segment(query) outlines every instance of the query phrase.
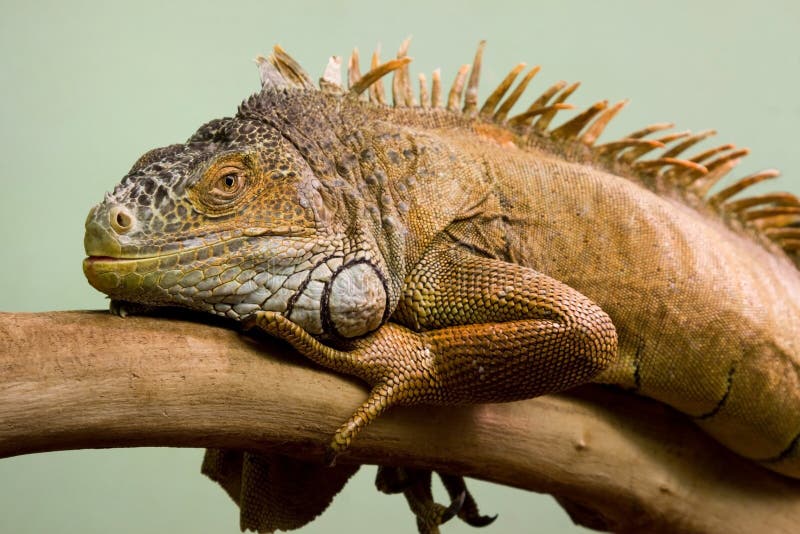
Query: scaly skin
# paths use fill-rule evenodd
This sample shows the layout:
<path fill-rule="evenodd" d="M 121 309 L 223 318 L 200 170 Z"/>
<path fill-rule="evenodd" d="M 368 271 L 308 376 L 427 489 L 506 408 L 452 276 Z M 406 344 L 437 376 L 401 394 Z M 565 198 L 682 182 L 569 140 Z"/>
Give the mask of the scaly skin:
<path fill-rule="evenodd" d="M 466 70 L 458 77 L 444 110 L 434 106 L 442 98 L 435 78 L 432 96 L 416 108 L 408 84 L 406 42 L 397 57 L 361 77 L 351 59 L 350 92 L 340 89 L 334 61 L 316 90 L 303 70 L 278 47 L 273 57 L 260 60 L 263 90 L 243 103 L 235 117 L 209 122 L 186 142 L 147 153 L 87 220 L 85 273 L 91 284 L 117 301 L 149 305 L 176 305 L 226 316 L 281 338 L 321 365 L 360 377 L 372 387 L 369 397 L 337 431 L 330 444 L 330 459 L 345 451 L 357 433 L 392 405 L 505 402 L 560 391 L 592 380 L 619 385 L 677 407 L 731 449 L 789 476 L 800 477 L 800 388 L 797 361 L 800 345 L 800 280 L 795 267 L 800 203 L 791 194 L 729 201 L 729 196 L 776 173 L 766 170 L 706 199 L 708 190 L 745 153 L 725 146 L 686 160 L 677 156 L 705 134 L 645 139 L 659 124 L 615 143 L 594 144 L 605 125 L 622 106 L 599 103 L 553 130 L 548 125 L 574 87 L 554 86 L 527 111 L 508 120 L 507 113 L 532 75 L 503 100 L 521 66 L 515 69 L 478 112 L 476 99 L 480 49 L 459 111 Z M 291 495 L 314 495 L 314 505 L 279 519 L 255 481 L 267 477 L 269 461 L 213 451 L 204 468 L 242 507 L 242 526 L 255 529 L 295 528 L 319 514 L 353 471 L 340 468 L 325 488 L 312 482 L 323 475 L 312 469 Z M 378 478 L 382 491 L 404 492 L 423 532 L 437 532 L 439 523 L 456 514 L 472 525 L 486 524 L 459 478 L 445 479 L 454 504 L 447 508 L 432 503 L 429 474 L 408 476 L 386 468 Z M 378 78 L 394 70 L 395 109 L 385 106 Z M 673 142 L 658 158 L 643 161 L 642 155 Z M 370 103 L 357 97 L 367 90 Z"/>

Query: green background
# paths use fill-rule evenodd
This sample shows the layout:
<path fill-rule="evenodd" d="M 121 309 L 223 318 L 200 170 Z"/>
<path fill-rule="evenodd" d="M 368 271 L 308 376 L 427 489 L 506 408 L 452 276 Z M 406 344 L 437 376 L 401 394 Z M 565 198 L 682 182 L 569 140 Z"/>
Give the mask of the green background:
<path fill-rule="evenodd" d="M 754 150 L 736 172 L 740 175 L 776 165 L 785 172 L 780 184 L 768 186 L 800 193 L 800 155 L 797 144 L 800 5 L 794 2 L 671 1 L 667 2 L 341 2 L 152 2 L 1 2 L 0 18 L 0 226 L 0 311 L 32 311 L 105 308 L 106 300 L 86 284 L 81 271 L 83 222 L 88 209 L 102 198 L 146 149 L 181 141 L 208 119 L 232 114 L 240 101 L 258 87 L 254 57 L 279 42 L 317 77 L 331 54 L 345 55 L 356 44 L 365 59 L 375 43 L 383 43 L 386 58 L 407 35 L 414 35 L 410 55 L 416 58 L 411 70 L 429 72 L 440 65 L 448 83 L 459 65 L 470 61 L 478 39 L 488 39 L 482 96 L 519 60 L 544 66 L 533 91 L 561 78 L 586 82 L 571 100 L 583 106 L 601 98 L 633 100 L 609 131 L 608 139 L 656 121 L 674 120 L 680 128 L 718 128 L 718 142 L 737 142 Z M 40 454 L 0 460 L 0 533 L 190 532 L 195 534 L 238 532 L 237 512 L 223 492 L 198 474 L 201 450 L 130 449 Z M 303 532 L 414 532 L 413 523 L 402 498 L 378 495 L 371 486 L 372 469 L 364 469 L 325 515 Z M 501 516 L 486 532 L 579 532 L 549 497 L 477 482 L 472 487 L 484 510 Z M 465 525 L 451 524 L 443 532 L 471 532 Z"/>

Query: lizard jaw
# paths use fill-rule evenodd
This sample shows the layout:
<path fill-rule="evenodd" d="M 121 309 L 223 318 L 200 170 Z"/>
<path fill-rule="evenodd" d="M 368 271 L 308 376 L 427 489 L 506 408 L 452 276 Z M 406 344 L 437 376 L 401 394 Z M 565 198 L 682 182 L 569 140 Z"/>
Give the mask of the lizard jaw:
<path fill-rule="evenodd" d="M 297 265 L 307 261 L 309 242 L 295 237 L 264 235 L 256 238 L 239 236 L 164 254 L 133 257 L 117 257 L 100 250 L 83 260 L 83 271 L 88 281 L 96 289 L 115 300 L 137 302 L 151 306 L 180 306 L 226 316 L 237 321 L 265 305 L 267 309 L 284 310 L 305 277 Z M 292 252 L 284 263 L 275 259 L 275 251 Z"/>

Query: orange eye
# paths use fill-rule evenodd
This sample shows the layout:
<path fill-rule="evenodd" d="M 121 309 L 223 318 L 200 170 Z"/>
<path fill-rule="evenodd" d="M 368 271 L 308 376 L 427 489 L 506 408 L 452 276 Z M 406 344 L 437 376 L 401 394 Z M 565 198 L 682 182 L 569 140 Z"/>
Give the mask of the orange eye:
<path fill-rule="evenodd" d="M 233 199 L 244 189 L 245 183 L 245 176 L 239 172 L 233 171 L 220 176 L 216 181 L 211 191 L 212 194 L 223 200 Z"/>
<path fill-rule="evenodd" d="M 263 179 L 253 155 L 245 154 L 227 154 L 211 163 L 202 171 L 198 181 L 189 187 L 187 193 L 192 204 L 197 211 L 211 217 L 219 217 L 235 213 L 252 198 L 260 189 Z"/>

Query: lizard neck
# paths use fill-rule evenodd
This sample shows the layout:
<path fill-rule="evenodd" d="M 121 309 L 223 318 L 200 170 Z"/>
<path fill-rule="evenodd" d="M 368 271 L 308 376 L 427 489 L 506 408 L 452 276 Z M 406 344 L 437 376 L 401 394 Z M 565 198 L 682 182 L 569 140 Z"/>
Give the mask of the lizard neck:
<path fill-rule="evenodd" d="M 265 106 L 263 96 L 257 109 L 262 119 L 268 121 L 297 149 L 321 184 L 320 192 L 335 205 L 339 229 L 354 246 L 373 248 L 380 252 L 387 267 L 386 276 L 390 283 L 392 296 L 398 295 L 409 267 L 416 263 L 432 239 L 453 221 L 473 209 L 486 195 L 486 179 L 482 163 L 478 159 L 459 157 L 460 147 L 447 134 L 448 128 L 417 127 L 390 120 L 392 110 L 370 108 L 366 114 L 362 101 L 324 93 L 276 92 L 268 96 L 274 103 Z"/>

